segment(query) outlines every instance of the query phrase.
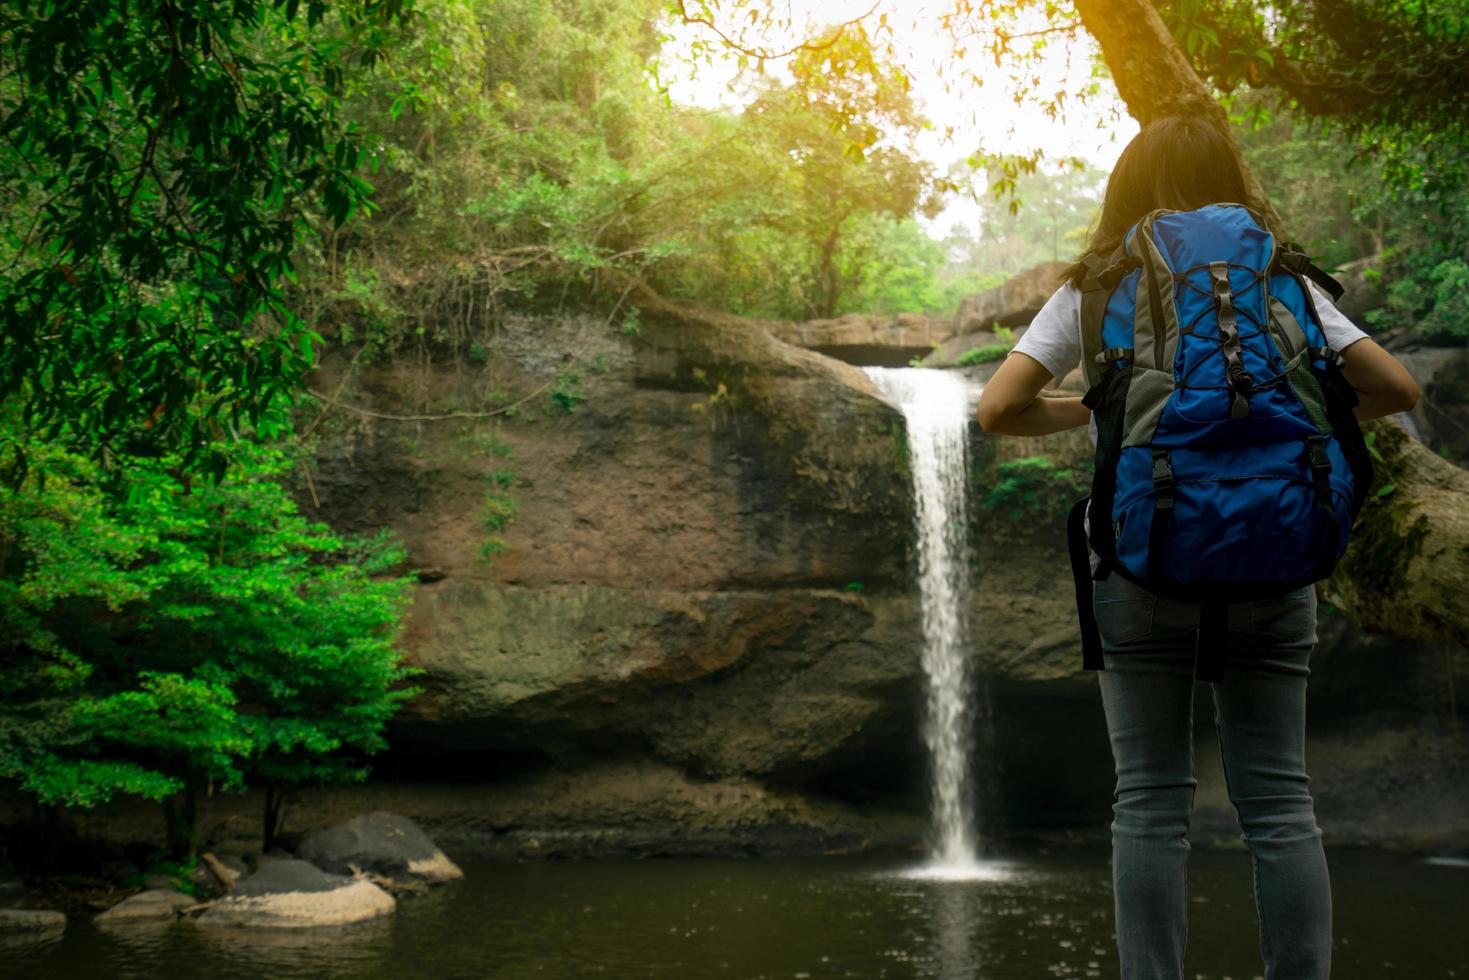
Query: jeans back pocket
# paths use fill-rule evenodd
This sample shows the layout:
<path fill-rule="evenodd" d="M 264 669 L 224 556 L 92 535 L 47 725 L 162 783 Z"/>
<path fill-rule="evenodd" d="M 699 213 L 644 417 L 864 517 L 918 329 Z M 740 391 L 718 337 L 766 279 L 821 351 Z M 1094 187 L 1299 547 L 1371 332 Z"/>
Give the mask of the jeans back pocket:
<path fill-rule="evenodd" d="M 1308 586 L 1281 596 L 1250 602 L 1250 630 L 1278 644 L 1313 644 L 1317 639 L 1315 629 L 1317 604 L 1314 586 Z"/>
<path fill-rule="evenodd" d="M 1155 595 L 1114 572 L 1102 580 L 1093 583 L 1093 607 L 1099 633 L 1105 644 L 1112 646 L 1122 645 L 1142 639 L 1152 633 L 1154 616 L 1157 599 Z"/>

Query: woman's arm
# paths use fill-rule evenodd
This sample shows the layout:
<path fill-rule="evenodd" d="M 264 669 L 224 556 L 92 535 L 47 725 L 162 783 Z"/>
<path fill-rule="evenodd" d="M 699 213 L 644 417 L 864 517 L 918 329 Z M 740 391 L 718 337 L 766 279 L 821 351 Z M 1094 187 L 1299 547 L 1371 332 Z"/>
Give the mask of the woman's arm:
<path fill-rule="evenodd" d="M 1420 394 L 1419 387 L 1414 379 L 1398 360 L 1369 338 L 1363 338 L 1348 345 L 1340 352 L 1344 362 L 1342 370 L 1346 379 L 1358 393 L 1359 403 L 1354 410 L 1355 417 L 1362 421 L 1409 410 L 1414 407 Z"/>
<path fill-rule="evenodd" d="M 1017 351 L 1010 354 L 983 388 L 976 413 L 983 431 L 1011 435 L 1034 436 L 1048 434 L 1088 424 L 1090 412 L 1077 396 L 1053 398 L 1040 397 L 1041 389 L 1052 380 L 1052 373 L 1029 355 Z"/>

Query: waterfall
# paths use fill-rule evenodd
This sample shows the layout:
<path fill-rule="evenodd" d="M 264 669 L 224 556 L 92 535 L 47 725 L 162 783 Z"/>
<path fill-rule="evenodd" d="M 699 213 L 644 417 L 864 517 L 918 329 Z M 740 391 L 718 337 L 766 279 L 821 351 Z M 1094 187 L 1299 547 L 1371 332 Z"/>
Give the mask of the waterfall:
<path fill-rule="evenodd" d="M 969 876 L 979 870 L 972 761 L 975 713 L 967 698 L 971 685 L 968 603 L 970 586 L 967 559 L 967 430 L 976 388 L 959 373 L 916 368 L 865 368 L 882 394 L 902 411 L 906 425 L 914 494 L 923 644 L 922 665 L 927 684 L 924 735 L 929 752 L 934 846 L 931 872 L 948 876 Z"/>

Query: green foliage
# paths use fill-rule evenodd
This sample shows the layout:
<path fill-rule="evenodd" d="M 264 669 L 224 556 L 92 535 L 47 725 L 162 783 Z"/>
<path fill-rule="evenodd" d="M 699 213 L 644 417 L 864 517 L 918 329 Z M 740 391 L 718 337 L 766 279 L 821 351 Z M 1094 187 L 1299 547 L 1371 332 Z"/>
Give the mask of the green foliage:
<path fill-rule="evenodd" d="M 558 375 L 550 391 L 550 398 L 553 406 L 563 414 L 574 414 L 586 397 L 580 387 L 581 375 L 579 371 L 571 370 Z"/>
<path fill-rule="evenodd" d="M 99 487 L 96 465 L 52 443 L 32 442 L 24 447 L 33 464 L 18 489 L 0 497 L 0 774 L 45 801 L 88 807 L 122 793 L 157 799 L 206 787 L 235 791 L 256 780 L 288 783 L 351 780 L 366 775 L 365 756 L 383 747 L 382 727 L 411 689 L 395 642 L 412 577 L 392 574 L 405 554 L 386 534 L 348 540 L 302 518 L 281 481 L 295 461 L 279 448 L 242 442 L 216 449 L 231 459 L 220 483 L 190 484 L 180 476 L 176 454 L 130 468 L 126 494 L 108 497 Z"/>
<path fill-rule="evenodd" d="M 1229 93 L 1243 86 L 1269 87 L 1289 100 L 1292 108 L 1390 150 L 1390 144 L 1412 143 L 1424 148 L 1445 136 L 1461 143 L 1466 123 L 1461 96 L 1469 63 L 1469 19 L 1461 2 L 1424 3 L 1419 0 L 1359 0 L 1348 4 L 1329 0 L 1302 0 L 1284 5 L 1232 0 L 1166 0 L 1156 4 L 1199 73 L 1220 90 Z"/>
<path fill-rule="evenodd" d="M 345 113 L 382 144 L 377 216 L 354 222 L 317 255 L 319 274 L 306 284 L 324 331 L 373 338 L 380 322 L 393 324 L 368 354 L 377 357 L 409 342 L 492 349 L 489 339 L 506 308 L 557 308 L 586 300 L 588 282 L 615 283 L 634 275 L 661 292 L 751 315 L 804 318 L 849 312 L 953 309 L 968 280 L 938 281 L 947 259 L 913 218 L 934 212 L 945 183 L 912 145 L 925 125 L 900 77 L 860 32 L 791 59 L 787 84 L 768 76 L 750 80 L 743 112 L 698 110 L 673 103 L 648 80 L 667 6 L 660 0 L 508 0 L 420 0 L 420 17 L 400 37 L 392 63 L 349 93 Z M 630 336 L 640 329 L 637 311 L 620 306 L 608 322 Z"/>
<path fill-rule="evenodd" d="M 142 870 L 121 882 L 122 886 L 127 889 L 141 889 L 145 886 L 147 879 L 156 875 L 167 877 L 174 889 L 188 895 L 197 895 L 198 887 L 192 879 L 192 875 L 199 865 L 197 855 L 182 859 L 167 858 L 165 851 L 157 851 Z"/>
<path fill-rule="evenodd" d="M 1317 263 L 1327 269 L 1380 251 L 1389 213 L 1380 165 L 1368 157 L 1352 141 L 1273 105 L 1272 100 L 1258 93 L 1241 93 L 1227 100 L 1235 136 L 1250 167 L 1286 223 L 1290 239 L 1301 244 Z"/>
<path fill-rule="evenodd" d="M 499 533 L 515 520 L 518 514 L 518 500 L 512 491 L 518 482 L 516 474 L 508 468 L 500 467 L 486 473 L 484 478 L 488 486 L 482 513 L 483 526 L 489 533 L 477 551 L 477 559 L 484 564 L 490 564 L 494 558 L 508 550 L 508 544 Z M 492 436 L 485 447 L 492 458 L 510 458 L 510 446 L 497 436 Z"/>
<path fill-rule="evenodd" d="M 1291 238 L 1299 241 L 1326 267 L 1372 256 L 1376 261 L 1363 278 L 1383 288 L 1384 303 L 1365 314 L 1363 325 L 1376 330 L 1411 329 L 1435 343 L 1464 343 L 1469 333 L 1464 325 L 1469 306 L 1465 298 L 1469 227 L 1461 218 L 1469 201 L 1469 145 L 1437 145 L 1431 158 L 1425 149 L 1401 145 L 1389 153 L 1375 152 L 1358 138 L 1320 124 L 1309 125 L 1260 94 L 1240 94 L 1229 100 L 1236 133 L 1247 159 L 1281 213 Z"/>
<path fill-rule="evenodd" d="M 118 458 L 180 451 L 179 465 L 221 476 L 227 463 L 217 439 L 235 432 L 242 419 L 258 428 L 312 365 L 316 334 L 293 313 L 282 289 L 293 277 L 293 251 L 317 215 L 337 225 L 367 209 L 371 185 L 358 174 L 366 146 L 338 115 L 348 59 L 368 68 L 380 58 L 409 7 L 406 0 L 177 0 L 167 3 L 84 1 L 6 4 L 0 14 L 0 198 L 0 332 L 0 398 L 24 395 L 26 428 L 92 457 L 115 477 Z M 25 475 L 25 441 L 10 440 L 0 461 L 12 486 Z"/>
<path fill-rule="evenodd" d="M 515 497 L 503 490 L 492 490 L 487 493 L 484 511 L 484 526 L 491 531 L 498 531 L 503 529 L 515 520 L 518 508 Z"/>
<path fill-rule="evenodd" d="M 1090 476 L 1082 471 L 1059 466 L 1047 456 L 1030 456 L 999 463 L 994 470 L 995 480 L 981 499 L 981 507 L 1004 516 L 1007 522 L 1022 528 L 1046 528 L 1066 513 L 1075 500 L 1086 493 L 1090 483 Z"/>
<path fill-rule="evenodd" d="M 982 345 L 966 351 L 957 358 L 956 364 L 961 367 L 988 363 L 1004 359 L 1013 347 L 1013 340 L 1008 342 L 1001 342 Z"/>
<path fill-rule="evenodd" d="M 1460 258 L 1451 258 L 1439 262 L 1418 275 L 1403 278 L 1389 287 L 1387 308 L 1377 319 L 1413 322 L 1415 332 L 1430 342 L 1461 345 L 1469 340 L 1469 264 Z"/>

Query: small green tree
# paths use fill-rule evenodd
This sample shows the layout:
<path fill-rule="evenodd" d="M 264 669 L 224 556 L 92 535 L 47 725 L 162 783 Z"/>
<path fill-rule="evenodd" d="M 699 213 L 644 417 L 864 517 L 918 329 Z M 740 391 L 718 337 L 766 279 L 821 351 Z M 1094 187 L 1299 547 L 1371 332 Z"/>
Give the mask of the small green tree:
<path fill-rule="evenodd" d="M 88 807 L 122 792 L 164 801 L 169 843 L 176 853 L 191 849 L 196 798 L 203 789 L 238 790 L 257 782 L 268 786 L 265 834 L 275 833 L 281 784 L 346 781 L 366 776 L 365 756 L 383 747 L 383 725 L 412 690 L 401 683 L 410 673 L 395 644 L 412 576 L 390 573 L 405 557 L 384 535 L 350 542 L 301 517 L 279 479 L 292 462 L 281 449 L 240 441 L 229 450 L 232 461 L 222 482 L 188 489 L 171 473 L 176 457 L 133 469 L 126 496 L 112 499 L 99 489 L 93 464 L 51 445 L 27 446 L 33 465 L 18 491 L 0 496 L 0 773 L 45 802 Z"/>

